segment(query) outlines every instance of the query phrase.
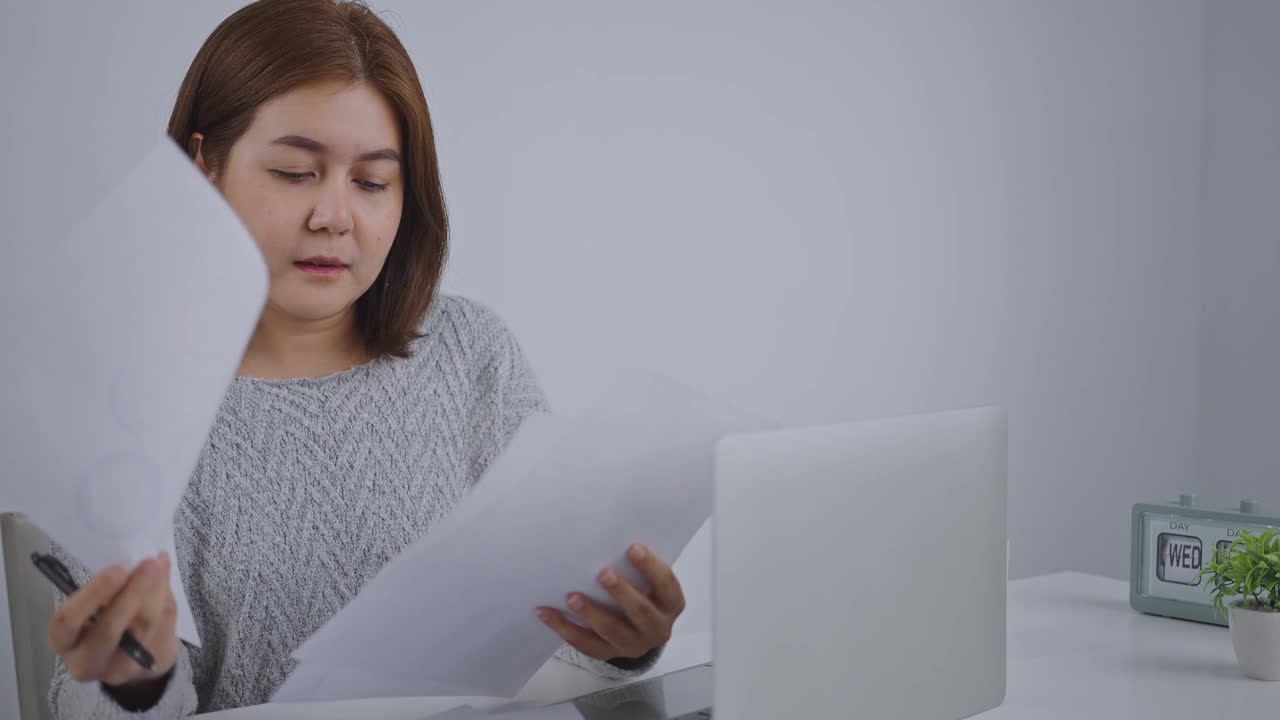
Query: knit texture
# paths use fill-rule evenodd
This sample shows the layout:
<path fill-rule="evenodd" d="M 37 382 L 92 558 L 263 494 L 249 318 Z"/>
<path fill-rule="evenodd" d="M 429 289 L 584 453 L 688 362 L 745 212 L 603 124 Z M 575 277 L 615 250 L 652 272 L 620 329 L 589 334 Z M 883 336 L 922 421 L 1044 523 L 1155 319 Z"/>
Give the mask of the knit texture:
<path fill-rule="evenodd" d="M 345 605 L 390 560 L 424 534 L 459 502 L 503 449 L 526 416 L 548 409 L 545 397 L 518 344 L 499 317 L 481 303 L 455 296 L 439 295 L 431 307 L 409 359 L 383 358 L 324 378 L 280 380 L 237 378 L 229 389 L 175 516 L 176 566 L 180 570 L 204 647 L 183 646 L 175 672 L 158 705 L 140 714 L 123 710 L 98 684 L 75 682 L 59 659 L 49 694 L 55 718 L 170 718 L 267 702 L 295 665 L 290 653 Z M 656 655 L 629 671 L 585 657 L 565 645 L 556 656 L 613 679 L 640 674 L 653 665 Z M 84 568 L 69 561 L 81 584 L 88 579 Z"/>

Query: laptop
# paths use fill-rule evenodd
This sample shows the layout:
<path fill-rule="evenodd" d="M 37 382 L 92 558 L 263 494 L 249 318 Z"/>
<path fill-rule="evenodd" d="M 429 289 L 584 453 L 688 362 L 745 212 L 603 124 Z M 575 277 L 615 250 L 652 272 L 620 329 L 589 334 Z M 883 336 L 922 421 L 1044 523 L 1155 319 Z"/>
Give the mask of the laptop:
<path fill-rule="evenodd" d="M 588 720 L 775 720 L 781 718 L 895 718 L 899 720 L 956 720 L 999 706 L 1005 697 L 1007 557 L 1006 491 L 1007 433 L 1004 412 L 993 407 L 890 419 L 727 436 L 717 446 L 713 540 L 713 663 L 635 684 L 594 693 L 565 704 Z"/>

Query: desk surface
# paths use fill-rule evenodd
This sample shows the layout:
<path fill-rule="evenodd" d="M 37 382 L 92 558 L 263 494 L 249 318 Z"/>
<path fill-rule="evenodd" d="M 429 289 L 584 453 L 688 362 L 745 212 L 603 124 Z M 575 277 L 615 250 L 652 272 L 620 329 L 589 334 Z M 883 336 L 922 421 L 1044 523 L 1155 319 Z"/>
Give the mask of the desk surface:
<path fill-rule="evenodd" d="M 1127 582 L 1077 573 L 1064 573 L 1010 582 L 1008 624 L 1008 691 L 1003 706 L 978 716 L 984 720 L 999 718 L 1160 718 L 1164 720 L 1272 716 L 1280 699 L 1280 684 L 1247 679 L 1237 667 L 1227 628 L 1135 613 L 1129 606 Z"/>
<path fill-rule="evenodd" d="M 1160 718 L 1164 720 L 1270 716 L 1280 701 L 1280 684 L 1247 679 L 1237 668 L 1227 628 L 1139 614 L 1128 606 L 1128 584 L 1122 581 L 1077 573 L 1063 573 L 1010 582 L 1008 612 L 1008 692 L 1003 706 L 978 716 L 984 720 L 1004 718 Z M 458 703 L 425 698 L 296 705 L 266 705 L 214 714 L 218 720 L 279 720 L 365 717 L 420 718 Z M 537 699 L 543 702 L 566 699 L 609 684 L 562 663 L 544 668 L 530 685 L 538 686 Z M 563 688 L 562 697 L 555 697 L 557 688 Z"/>

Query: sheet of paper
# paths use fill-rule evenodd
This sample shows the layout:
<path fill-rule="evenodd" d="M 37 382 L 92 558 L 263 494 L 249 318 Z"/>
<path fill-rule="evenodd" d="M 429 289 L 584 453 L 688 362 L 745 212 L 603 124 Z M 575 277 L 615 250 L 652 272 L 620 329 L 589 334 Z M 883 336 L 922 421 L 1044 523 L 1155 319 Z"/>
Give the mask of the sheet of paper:
<path fill-rule="evenodd" d="M 710 632 L 712 628 L 711 563 L 711 520 L 708 519 L 689 542 L 673 565 L 673 571 L 680 580 L 686 603 L 685 610 L 677 620 L 672 631 L 674 637 Z"/>
<path fill-rule="evenodd" d="M 172 518 L 266 298 L 267 272 L 254 241 L 221 196 L 168 137 L 162 138 L 120 184 L 63 239 L 29 238 L 17 244 L 3 265 L 5 277 L 0 286 L 0 332 L 4 337 L 4 383 L 0 384 L 0 449 L 6 464 L 0 508 L 21 511 L 93 572 L 117 562 L 133 565 L 144 556 L 173 548 Z M 181 581 L 175 571 L 172 584 L 179 606 L 179 636 L 193 643 L 199 642 Z"/>
<path fill-rule="evenodd" d="M 345 720 L 354 717 L 375 717 L 381 720 L 422 720 L 461 706 L 484 710 L 499 710 L 512 706 L 548 706 L 607 689 L 622 687 L 708 663 L 711 659 L 711 641 L 709 632 L 673 636 L 655 667 L 642 676 L 620 680 L 611 680 L 555 658 L 549 659 L 537 672 L 515 698 L 448 696 L 362 699 L 327 702 L 297 702 L 275 703 L 221 711 L 207 715 L 208 720 Z M 336 669 L 331 671 L 313 670 L 308 676 L 316 681 L 317 686 L 343 682 L 344 671 Z"/>
<path fill-rule="evenodd" d="M 381 698 L 331 702 L 300 703 L 276 703 L 255 705 L 200 714 L 200 720 L 351 720 L 355 718 L 375 718 L 379 720 L 423 720 L 427 718 L 434 718 L 458 708 L 460 703 L 480 709 L 498 709 L 512 701 L 499 699 L 433 697 L 429 698 Z"/>
<path fill-rule="evenodd" d="M 560 645 L 562 640 L 534 618 L 535 606 L 563 607 L 566 593 L 577 590 L 610 607 L 613 603 L 594 581 L 599 570 L 610 564 L 643 589 L 648 585 L 624 557 L 629 543 L 642 541 L 663 558 L 675 558 L 707 519 L 711 509 L 713 452 L 721 435 L 763 429 L 768 424 L 655 375 L 635 373 L 619 377 L 592 415 L 567 419 L 546 414 L 522 427 L 508 448 L 446 522 L 387 564 L 355 599 L 293 653 L 301 663 L 272 700 L 285 702 L 442 695 L 511 697 L 519 691 Z"/>
<path fill-rule="evenodd" d="M 570 704 L 547 707 L 515 708 L 499 710 L 483 710 L 471 707 L 456 708 L 444 713 L 430 716 L 432 720 L 475 720 L 479 719 L 500 720 L 582 720 L 584 715 Z"/>
<path fill-rule="evenodd" d="M 707 663 L 711 656 L 709 632 L 674 637 L 656 667 L 644 676 L 622 680 L 610 680 L 554 658 L 545 663 L 515 698 L 434 696 L 430 697 L 396 697 L 325 702 L 290 702 L 266 704 L 220 711 L 201 716 L 202 720 L 269 720 L 347 720 L 354 717 L 377 718 L 381 720 L 420 720 L 439 717 L 441 713 L 463 706 L 484 710 L 501 710 L 514 704 L 522 706 L 544 706 L 563 702 L 604 689 L 621 687 Z M 322 684 L 342 681 L 343 670 L 333 670 L 330 675 L 320 672 L 310 675 Z"/>

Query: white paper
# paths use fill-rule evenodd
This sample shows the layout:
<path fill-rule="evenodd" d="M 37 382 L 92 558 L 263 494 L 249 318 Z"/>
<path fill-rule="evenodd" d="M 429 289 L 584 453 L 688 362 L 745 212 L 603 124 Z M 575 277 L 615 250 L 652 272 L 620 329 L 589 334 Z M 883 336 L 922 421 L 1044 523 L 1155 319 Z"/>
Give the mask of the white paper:
<path fill-rule="evenodd" d="M 459 704 L 473 705 L 477 708 L 500 708 L 510 700 L 487 700 L 480 698 L 456 698 L 434 697 L 430 698 L 390 698 L 368 699 L 334 702 L 300 703 L 279 703 L 263 704 L 223 710 L 200 714 L 200 720 L 238 720 L 351 720 L 355 718 L 375 718 L 379 720 L 423 720 L 427 718 L 434 718 L 458 708 Z"/>
<path fill-rule="evenodd" d="M 686 603 L 685 610 L 677 620 L 672 631 L 673 637 L 711 632 L 712 626 L 711 563 L 711 519 L 708 519 L 689 542 L 673 565 L 673 571 L 680 580 Z"/>
<path fill-rule="evenodd" d="M 485 712 L 476 708 L 469 706 L 463 706 L 438 714 L 428 715 L 431 720 L 472 720 L 475 718 L 485 716 Z"/>
<path fill-rule="evenodd" d="M 711 514 L 713 450 L 721 435 L 763 429 L 767 424 L 654 375 L 637 373 L 619 377 L 592 415 L 571 419 L 542 414 L 527 422 L 452 517 L 386 565 L 359 595 L 293 654 L 301 663 L 272 700 L 285 702 L 442 695 L 511 697 L 517 693 L 563 642 L 533 616 L 536 606 L 563 607 L 567 592 L 579 591 L 608 606 L 615 606 L 595 581 L 598 571 L 610 564 L 643 590 L 648 586 L 624 556 L 632 542 L 643 542 L 662 558 L 675 558 Z"/>
<path fill-rule="evenodd" d="M 515 698 L 433 696 L 429 697 L 398 697 L 322 702 L 289 702 L 258 705 L 213 712 L 200 717 L 212 720 L 344 720 L 355 717 L 385 720 L 411 720 L 436 719 L 443 713 L 464 706 L 487 711 L 499 710 L 513 706 L 546 706 L 564 702 L 605 689 L 621 687 L 709 662 L 711 655 L 709 632 L 673 637 L 657 666 L 644 676 L 622 680 L 611 680 L 554 658 L 545 663 Z M 322 682 L 342 682 L 342 670 L 334 670 L 331 677 L 319 673 L 312 675 Z"/>
<path fill-rule="evenodd" d="M 583 716 L 571 703 L 546 707 L 516 708 L 497 711 L 489 710 L 482 710 L 471 707 L 456 708 L 444 713 L 430 716 L 432 720 L 475 720 L 479 719 L 502 720 L 582 720 Z"/>
<path fill-rule="evenodd" d="M 165 548 L 173 553 L 173 516 L 266 298 L 267 271 L 255 243 L 226 202 L 168 137 L 162 138 L 116 188 L 63 239 L 29 238 L 16 245 L 4 264 L 5 279 L 0 288 L 0 332 L 5 337 L 4 382 L 0 387 L 0 426 L 6 470 L 0 490 L 0 507 L 21 511 L 92 572 L 118 562 L 130 565 Z M 178 635 L 191 643 L 199 642 L 176 562 L 171 583 L 179 608 Z"/>

